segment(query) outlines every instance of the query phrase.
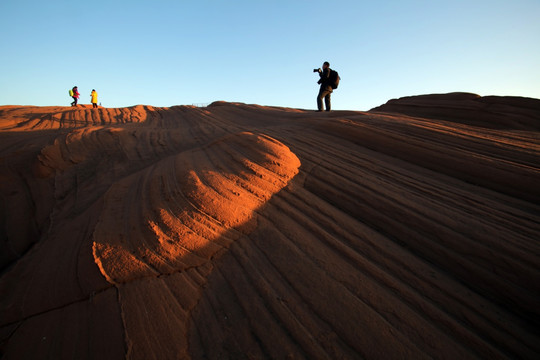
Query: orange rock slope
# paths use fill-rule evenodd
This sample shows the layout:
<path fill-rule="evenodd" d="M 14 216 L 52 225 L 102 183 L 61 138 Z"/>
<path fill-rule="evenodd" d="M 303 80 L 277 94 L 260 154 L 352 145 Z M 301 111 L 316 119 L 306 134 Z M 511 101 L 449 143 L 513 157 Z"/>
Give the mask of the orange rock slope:
<path fill-rule="evenodd" d="M 321 359 L 356 358 L 537 358 L 540 354 L 540 99 L 488 97 L 460 93 L 406 98 L 392 101 L 369 112 L 336 111 L 329 113 L 218 102 L 205 108 L 137 106 L 123 109 L 0 106 L 1 221 L 0 234 L 0 353 L 3 359 L 57 359 L 298 358 Z"/>

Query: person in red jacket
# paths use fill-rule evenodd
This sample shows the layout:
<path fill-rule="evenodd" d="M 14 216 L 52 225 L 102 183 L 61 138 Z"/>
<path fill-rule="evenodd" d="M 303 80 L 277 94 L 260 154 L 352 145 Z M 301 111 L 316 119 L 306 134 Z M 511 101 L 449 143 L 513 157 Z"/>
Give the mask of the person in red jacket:
<path fill-rule="evenodd" d="M 73 94 L 72 98 L 75 100 L 71 103 L 71 106 L 77 106 L 78 99 L 80 95 L 78 91 L 78 90 L 77 86 L 76 86 L 72 88 Z"/>

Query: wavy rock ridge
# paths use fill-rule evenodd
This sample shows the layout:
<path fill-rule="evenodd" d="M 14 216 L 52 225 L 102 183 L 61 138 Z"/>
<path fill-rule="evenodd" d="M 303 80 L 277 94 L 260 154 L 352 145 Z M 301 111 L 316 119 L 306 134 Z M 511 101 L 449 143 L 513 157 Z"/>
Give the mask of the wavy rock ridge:
<path fill-rule="evenodd" d="M 540 119 L 540 100 L 508 98 L 483 98 L 470 94 L 449 94 L 395 100 L 369 113 L 336 111 L 328 114 L 241 104 L 215 103 L 206 108 L 139 106 L 121 109 L 79 109 L 55 107 L 0 107 L 1 218 L 0 241 L 0 351 L 5 359 L 65 358 L 134 359 L 205 358 L 535 358 L 540 352 L 538 330 L 540 207 L 540 136 L 534 119 Z"/>

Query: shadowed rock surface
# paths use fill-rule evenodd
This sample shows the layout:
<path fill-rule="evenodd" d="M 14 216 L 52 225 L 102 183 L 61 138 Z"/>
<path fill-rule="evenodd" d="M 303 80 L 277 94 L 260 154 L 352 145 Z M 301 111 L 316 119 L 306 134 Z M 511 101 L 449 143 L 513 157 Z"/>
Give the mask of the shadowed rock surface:
<path fill-rule="evenodd" d="M 508 129 L 540 131 L 540 100 L 531 98 L 491 96 L 482 97 L 478 95 L 469 93 L 452 93 L 450 94 L 438 94 L 414 96 L 390 100 L 385 104 L 371 110 L 373 112 L 385 112 L 398 113 L 432 119 L 440 119 L 472 125 L 496 129 Z"/>
<path fill-rule="evenodd" d="M 336 111 L 329 113 L 218 102 L 205 108 L 136 106 L 122 109 L 0 106 L 0 268 L 0 353 L 3 359 L 55 359 L 298 358 L 321 359 L 354 358 L 536 358 L 540 355 L 539 318 L 540 280 L 540 100 L 456 93 L 397 99 L 369 112 Z"/>

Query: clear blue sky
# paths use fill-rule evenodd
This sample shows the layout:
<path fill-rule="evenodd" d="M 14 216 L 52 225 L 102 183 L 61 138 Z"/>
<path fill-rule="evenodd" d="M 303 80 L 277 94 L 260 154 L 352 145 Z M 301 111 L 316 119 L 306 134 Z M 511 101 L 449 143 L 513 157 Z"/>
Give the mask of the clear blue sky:
<path fill-rule="evenodd" d="M 540 98 L 540 0 L 380 0 L 320 1 L 286 0 L 258 1 L 178 0 L 84 1 L 0 0 L 0 105 L 69 105 L 68 89 L 75 85 L 79 87 L 82 103 L 90 103 L 90 90 L 97 89 L 103 106 L 120 107 L 141 104 L 165 106 L 210 102 L 220 100 L 314 109 L 318 90 L 317 77 L 312 71 L 326 60 L 341 74 L 340 88 L 333 93 L 333 109 L 367 110 L 394 98 L 412 95 L 464 91 L 487 95 L 510 95 Z"/>

